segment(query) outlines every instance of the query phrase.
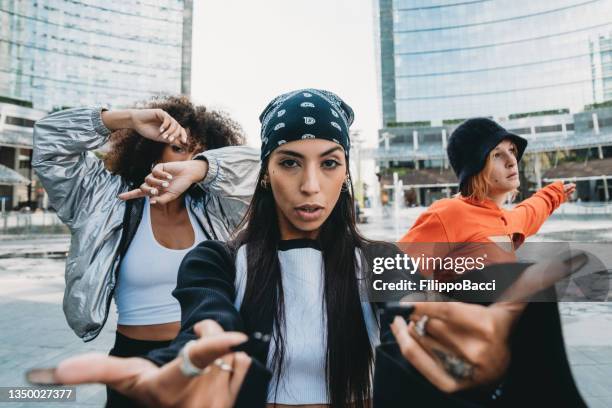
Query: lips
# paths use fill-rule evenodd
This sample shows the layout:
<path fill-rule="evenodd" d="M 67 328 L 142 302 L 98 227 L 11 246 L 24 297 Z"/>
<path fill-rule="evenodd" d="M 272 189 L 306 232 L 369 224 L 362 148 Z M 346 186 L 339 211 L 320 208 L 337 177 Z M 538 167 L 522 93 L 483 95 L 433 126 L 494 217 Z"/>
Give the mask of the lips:
<path fill-rule="evenodd" d="M 518 173 L 513 173 L 507 177 L 509 179 L 514 178 L 518 176 Z"/>
<path fill-rule="evenodd" d="M 323 207 L 317 204 L 306 204 L 295 208 L 296 213 L 299 218 L 306 222 L 314 221 L 320 218 L 323 212 Z"/>

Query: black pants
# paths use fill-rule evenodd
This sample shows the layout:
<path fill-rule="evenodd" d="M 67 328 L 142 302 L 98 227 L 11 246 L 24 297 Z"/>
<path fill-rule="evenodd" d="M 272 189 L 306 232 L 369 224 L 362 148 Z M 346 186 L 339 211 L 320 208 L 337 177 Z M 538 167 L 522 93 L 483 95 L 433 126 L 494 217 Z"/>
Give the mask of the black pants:
<path fill-rule="evenodd" d="M 127 337 L 117 332 L 116 333 L 115 343 L 108 355 L 119 357 L 140 357 L 145 355 L 150 351 L 159 348 L 163 348 L 169 345 L 171 341 L 160 341 L 138 340 Z M 111 388 L 107 387 L 107 399 L 106 408 L 116 408 L 133 407 L 137 405 L 136 403 Z"/>

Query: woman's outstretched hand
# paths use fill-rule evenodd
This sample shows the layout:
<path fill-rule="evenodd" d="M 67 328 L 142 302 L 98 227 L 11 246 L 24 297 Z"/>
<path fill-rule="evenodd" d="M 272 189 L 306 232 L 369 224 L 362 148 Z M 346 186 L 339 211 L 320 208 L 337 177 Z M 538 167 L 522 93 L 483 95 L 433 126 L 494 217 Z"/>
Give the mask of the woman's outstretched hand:
<path fill-rule="evenodd" d="M 130 109 L 128 110 L 106 111 L 102 112 L 102 120 L 105 126 L 110 130 L 125 129 L 133 129 L 145 138 L 158 142 L 167 143 L 173 143 L 175 140 L 187 144 L 187 134 L 184 128 L 172 117 L 168 113 L 161 109 Z"/>
<path fill-rule="evenodd" d="M 574 183 L 568 183 L 563 185 L 563 188 L 565 196 L 565 200 L 568 201 L 571 197 L 574 192 L 575 192 L 576 188 L 576 184 Z"/>
<path fill-rule="evenodd" d="M 508 340 L 513 324 L 524 308 L 524 304 L 514 303 L 504 303 L 494 304 L 488 307 L 458 302 L 416 302 L 409 324 L 402 317 L 396 317 L 391 328 L 400 348 L 402 355 L 437 388 L 448 393 L 494 383 L 504 375 L 510 360 Z"/>
<path fill-rule="evenodd" d="M 200 368 L 211 367 L 199 376 L 191 377 L 186 376 L 180 371 L 181 356 L 160 368 L 144 358 L 119 358 L 96 353 L 84 354 L 62 361 L 54 371 L 52 382 L 65 385 L 91 383 L 103 383 L 146 406 L 159 407 L 233 407 L 235 401 L 251 362 L 250 357 L 243 353 L 231 353 L 230 347 L 247 340 L 247 335 L 235 332 L 226 332 L 215 322 L 208 320 L 194 325 L 194 330 L 200 338 L 189 350 L 191 363 Z M 223 369 L 213 362 L 222 357 Z M 37 374 L 33 371 L 29 376 L 33 379 Z"/>
<path fill-rule="evenodd" d="M 154 166 L 151 173 L 145 178 L 145 182 L 138 188 L 121 194 L 118 197 L 123 200 L 128 200 L 147 196 L 151 197 L 151 204 L 165 204 L 178 198 L 193 184 L 202 180 L 206 176 L 208 169 L 208 162 L 201 160 L 189 160 L 185 161 L 162 163 Z"/>

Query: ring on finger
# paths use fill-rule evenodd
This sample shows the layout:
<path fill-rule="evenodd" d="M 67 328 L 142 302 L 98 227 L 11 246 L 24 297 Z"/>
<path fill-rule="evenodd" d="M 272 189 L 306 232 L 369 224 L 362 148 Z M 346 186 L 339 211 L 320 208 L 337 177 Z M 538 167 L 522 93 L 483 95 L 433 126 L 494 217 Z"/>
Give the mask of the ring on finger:
<path fill-rule="evenodd" d="M 416 332 L 420 337 L 424 337 L 426 334 L 426 327 L 429 320 L 429 316 L 427 315 L 423 315 L 416 323 L 414 327 Z"/>
<path fill-rule="evenodd" d="M 219 358 L 215 360 L 213 364 L 219 368 L 220 370 L 232 373 L 234 371 L 233 370 L 232 366 L 224 361 L 223 359 Z"/>
<path fill-rule="evenodd" d="M 474 367 L 473 365 L 458 357 L 454 355 L 443 352 L 437 349 L 433 349 L 432 352 L 434 353 L 441 363 L 446 372 L 455 379 L 460 380 L 470 379 L 473 375 Z"/>

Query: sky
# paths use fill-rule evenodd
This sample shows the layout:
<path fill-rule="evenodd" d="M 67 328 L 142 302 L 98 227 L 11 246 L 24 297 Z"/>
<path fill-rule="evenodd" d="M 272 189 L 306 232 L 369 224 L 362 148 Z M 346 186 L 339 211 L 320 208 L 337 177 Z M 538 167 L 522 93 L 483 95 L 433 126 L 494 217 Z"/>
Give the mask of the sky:
<path fill-rule="evenodd" d="M 194 0 L 193 54 L 192 59 L 192 97 L 197 102 L 213 108 L 225 110 L 244 127 L 250 145 L 259 146 L 259 114 L 273 97 L 291 90 L 309 87 L 322 88 L 335 92 L 355 110 L 355 120 L 352 130 L 359 130 L 367 144 L 375 146 L 380 120 L 374 48 L 373 13 L 373 0 Z"/>

